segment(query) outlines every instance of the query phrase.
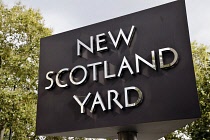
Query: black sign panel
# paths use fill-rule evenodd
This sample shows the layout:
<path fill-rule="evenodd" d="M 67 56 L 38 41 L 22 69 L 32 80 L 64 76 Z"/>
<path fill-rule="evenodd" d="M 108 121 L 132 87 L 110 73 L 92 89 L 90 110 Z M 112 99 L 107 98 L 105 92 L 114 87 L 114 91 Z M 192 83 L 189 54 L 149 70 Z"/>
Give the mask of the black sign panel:
<path fill-rule="evenodd" d="M 41 39 L 39 79 L 37 119 L 37 135 L 50 135 L 92 137 L 117 138 L 117 132 L 124 131 L 137 131 L 139 139 L 146 139 L 150 140 L 159 138 L 168 133 L 187 124 L 200 117 L 200 113 L 194 74 L 189 36 L 185 6 L 184 1 L 176 1 L 171 3 L 110 20 Z"/>

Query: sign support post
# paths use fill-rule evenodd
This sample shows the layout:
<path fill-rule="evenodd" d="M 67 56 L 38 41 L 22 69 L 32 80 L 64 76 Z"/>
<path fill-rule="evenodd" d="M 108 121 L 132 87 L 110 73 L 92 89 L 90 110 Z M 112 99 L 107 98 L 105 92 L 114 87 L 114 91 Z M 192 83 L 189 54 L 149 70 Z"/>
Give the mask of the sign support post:
<path fill-rule="evenodd" d="M 137 132 L 131 131 L 121 131 L 123 132 L 118 132 L 118 140 L 137 140 Z"/>

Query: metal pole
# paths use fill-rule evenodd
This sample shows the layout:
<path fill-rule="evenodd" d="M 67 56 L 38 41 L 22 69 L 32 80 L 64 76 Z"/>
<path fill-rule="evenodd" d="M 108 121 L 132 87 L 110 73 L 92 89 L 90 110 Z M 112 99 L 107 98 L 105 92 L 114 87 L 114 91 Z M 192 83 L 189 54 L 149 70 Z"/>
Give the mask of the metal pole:
<path fill-rule="evenodd" d="M 129 131 L 121 131 L 123 132 L 118 132 L 118 140 L 137 140 L 137 132 Z"/>

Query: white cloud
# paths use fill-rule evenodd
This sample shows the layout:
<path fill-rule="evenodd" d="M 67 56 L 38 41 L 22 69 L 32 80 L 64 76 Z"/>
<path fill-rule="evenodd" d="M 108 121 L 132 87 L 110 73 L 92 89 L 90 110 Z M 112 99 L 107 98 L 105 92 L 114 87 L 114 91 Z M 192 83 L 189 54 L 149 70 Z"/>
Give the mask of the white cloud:
<path fill-rule="evenodd" d="M 41 12 L 44 17 L 47 26 L 53 28 L 55 34 L 88 25 L 106 20 L 128 14 L 159 5 L 174 1 L 175 0 L 134 0 L 130 1 L 126 0 L 90 0 L 92 1 L 77 0 L 22 0 L 22 3 L 28 6 L 36 9 L 40 9 Z M 210 1 L 208 0 L 186 0 L 187 11 L 188 17 L 188 21 L 191 40 L 197 40 L 198 42 L 210 45 L 210 7 L 209 9 Z M 19 0 L 8 0 L 10 1 L 5 1 L 5 3 L 11 5 Z"/>

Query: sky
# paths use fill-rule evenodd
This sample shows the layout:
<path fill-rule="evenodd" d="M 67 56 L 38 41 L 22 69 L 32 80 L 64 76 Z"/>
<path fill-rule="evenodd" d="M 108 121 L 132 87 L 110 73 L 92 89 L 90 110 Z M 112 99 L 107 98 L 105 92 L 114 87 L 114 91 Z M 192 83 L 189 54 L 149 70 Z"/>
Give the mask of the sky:
<path fill-rule="evenodd" d="M 88 25 L 107 20 L 132 13 L 146 9 L 160 5 L 174 1 L 175 0 L 58 0 L 21 0 L 22 4 L 26 5 L 28 7 L 36 9 L 40 9 L 40 11 L 44 18 L 46 26 L 51 28 L 54 30 L 53 34 L 55 34 L 70 30 Z M 195 40 L 200 43 L 210 46 L 210 0 L 185 0 L 186 4 L 188 20 L 189 29 L 191 41 Z M 10 7 L 20 0 L 3 0 L 4 3 Z"/>

